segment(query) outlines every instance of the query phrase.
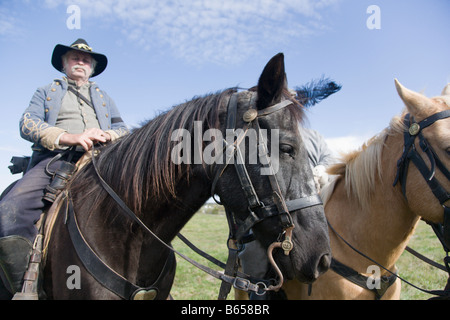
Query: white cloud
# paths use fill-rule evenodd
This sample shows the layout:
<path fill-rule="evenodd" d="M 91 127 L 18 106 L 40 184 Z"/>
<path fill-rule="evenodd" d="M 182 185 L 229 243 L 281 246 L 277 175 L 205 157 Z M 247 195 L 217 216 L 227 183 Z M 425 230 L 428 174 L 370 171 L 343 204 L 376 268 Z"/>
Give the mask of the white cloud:
<path fill-rule="evenodd" d="M 120 27 L 122 32 L 131 41 L 148 50 L 161 51 L 161 54 L 169 54 L 192 63 L 207 61 L 221 64 L 238 63 L 252 56 L 260 50 L 268 47 L 286 44 L 306 35 L 311 35 L 321 30 L 325 24 L 321 19 L 320 12 L 341 0 L 244 0 L 169 0 L 165 1 L 155 0 L 101 0 L 97 1 L 85 0 L 72 1 L 64 0 L 45 0 L 48 7 L 73 4 L 80 5 L 82 19 L 102 19 L 115 27 Z"/>
<path fill-rule="evenodd" d="M 349 136 L 329 138 L 325 139 L 330 149 L 338 156 L 343 153 L 346 153 L 358 149 L 367 141 L 373 136 L 371 135 L 367 135 L 363 136 Z"/>
<path fill-rule="evenodd" d="M 17 30 L 15 26 L 16 22 L 12 15 L 7 12 L 4 8 L 0 8 L 0 36 L 12 36 L 16 34 Z"/>

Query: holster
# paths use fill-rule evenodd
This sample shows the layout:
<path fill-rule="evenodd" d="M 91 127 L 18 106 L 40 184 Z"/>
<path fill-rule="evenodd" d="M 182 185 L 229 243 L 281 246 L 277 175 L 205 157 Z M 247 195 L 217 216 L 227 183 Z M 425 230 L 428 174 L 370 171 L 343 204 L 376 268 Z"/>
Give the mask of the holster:
<path fill-rule="evenodd" d="M 53 203 L 59 194 L 66 186 L 69 181 L 76 170 L 76 165 L 70 162 L 64 161 L 60 161 L 60 167 L 54 172 L 52 180 L 50 184 L 45 189 L 45 194 L 43 199 L 51 203 Z"/>

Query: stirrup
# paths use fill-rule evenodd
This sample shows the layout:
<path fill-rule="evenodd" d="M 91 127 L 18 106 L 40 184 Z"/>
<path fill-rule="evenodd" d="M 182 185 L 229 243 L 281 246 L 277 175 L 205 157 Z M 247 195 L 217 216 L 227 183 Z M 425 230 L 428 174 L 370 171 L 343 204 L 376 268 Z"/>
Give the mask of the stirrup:
<path fill-rule="evenodd" d="M 39 300 L 38 287 L 39 269 L 42 257 L 42 251 L 43 235 L 39 233 L 36 237 L 34 242 L 31 256 L 29 260 L 28 266 L 23 278 L 23 283 L 22 290 L 14 295 L 12 300 Z"/>

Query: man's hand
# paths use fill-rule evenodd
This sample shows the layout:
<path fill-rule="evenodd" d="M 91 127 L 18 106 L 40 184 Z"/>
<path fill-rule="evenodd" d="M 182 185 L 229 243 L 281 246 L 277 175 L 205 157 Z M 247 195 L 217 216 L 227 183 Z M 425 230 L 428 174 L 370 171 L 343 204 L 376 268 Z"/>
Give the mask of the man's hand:
<path fill-rule="evenodd" d="M 111 136 L 107 133 L 100 129 L 95 128 L 91 128 L 80 134 L 72 134 L 66 133 L 60 136 L 59 145 L 63 145 L 70 146 L 79 145 L 83 147 L 87 151 L 89 151 L 95 143 L 99 142 L 103 142 L 103 143 L 107 142 L 111 140 Z"/>

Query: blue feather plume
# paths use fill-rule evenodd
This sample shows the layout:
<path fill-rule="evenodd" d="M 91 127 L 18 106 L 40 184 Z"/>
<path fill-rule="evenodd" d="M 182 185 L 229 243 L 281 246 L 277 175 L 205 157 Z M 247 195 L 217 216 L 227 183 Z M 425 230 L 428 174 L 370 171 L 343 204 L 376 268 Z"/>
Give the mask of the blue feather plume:
<path fill-rule="evenodd" d="M 297 87 L 294 89 L 297 93 L 296 98 L 304 107 L 311 107 L 335 93 L 339 91 L 343 87 L 328 78 L 321 77 L 323 78 L 317 80 L 313 80 L 303 86 Z"/>

